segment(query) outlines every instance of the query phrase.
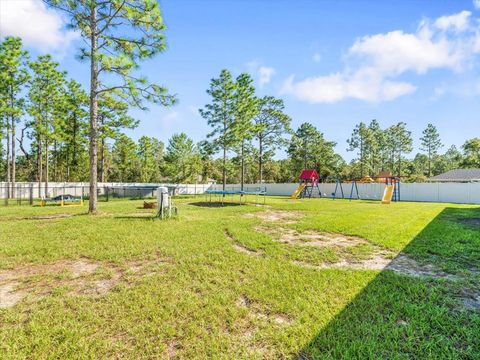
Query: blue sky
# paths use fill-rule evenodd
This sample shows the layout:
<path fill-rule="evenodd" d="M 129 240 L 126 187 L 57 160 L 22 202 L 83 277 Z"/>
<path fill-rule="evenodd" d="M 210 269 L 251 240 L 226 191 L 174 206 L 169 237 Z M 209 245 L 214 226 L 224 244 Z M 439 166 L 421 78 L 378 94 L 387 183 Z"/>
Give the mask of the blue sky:
<path fill-rule="evenodd" d="M 196 140 L 202 140 L 209 130 L 197 109 L 210 101 L 205 92 L 211 78 L 217 76 L 222 68 L 226 68 L 237 74 L 243 71 L 250 72 L 255 79 L 259 95 L 268 94 L 284 98 L 287 112 L 292 117 L 294 129 L 303 122 L 311 122 L 323 132 L 326 138 L 338 142 L 337 151 L 348 160 L 355 155 L 346 151 L 346 141 L 356 123 L 376 119 L 385 127 L 404 120 L 413 132 L 417 151 L 421 132 L 429 121 L 437 126 L 447 149 L 452 144 L 459 146 L 468 138 L 480 136 L 480 1 L 438 1 L 345 1 L 161 0 L 161 6 L 167 26 L 168 51 L 142 64 L 142 71 L 150 80 L 165 85 L 180 98 L 177 106 L 166 109 L 151 105 L 149 112 L 131 111 L 141 122 L 139 128 L 128 133 L 135 139 L 143 135 L 155 136 L 165 141 L 174 133 L 183 131 Z M 60 15 L 45 9 L 39 0 L 0 0 L 0 35 L 22 35 L 31 53 L 53 52 L 70 76 L 88 86 L 88 66 L 74 59 L 79 42 L 75 35 L 65 29 Z"/>

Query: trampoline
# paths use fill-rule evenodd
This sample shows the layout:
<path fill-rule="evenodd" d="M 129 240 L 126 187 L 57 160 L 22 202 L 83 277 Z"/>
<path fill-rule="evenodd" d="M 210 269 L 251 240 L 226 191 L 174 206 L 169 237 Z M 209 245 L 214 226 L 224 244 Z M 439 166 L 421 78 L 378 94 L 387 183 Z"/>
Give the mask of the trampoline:
<path fill-rule="evenodd" d="M 263 199 L 263 203 L 264 205 L 266 200 L 265 197 L 267 193 L 266 187 L 257 187 L 255 188 L 247 188 L 239 189 L 231 188 L 223 190 L 224 189 L 209 189 L 205 191 L 206 201 L 212 203 L 212 198 L 219 200 L 216 202 L 221 202 L 222 204 L 230 199 L 233 204 L 235 196 L 239 196 L 239 204 L 247 203 L 247 196 L 255 196 L 255 204 L 259 204 L 260 197 L 264 198 Z"/>

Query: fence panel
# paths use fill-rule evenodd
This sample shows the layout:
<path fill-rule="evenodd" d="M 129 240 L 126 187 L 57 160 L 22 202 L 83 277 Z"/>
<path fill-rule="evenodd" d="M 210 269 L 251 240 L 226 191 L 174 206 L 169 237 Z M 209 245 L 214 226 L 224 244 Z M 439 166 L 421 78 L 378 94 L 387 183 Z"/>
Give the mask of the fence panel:
<path fill-rule="evenodd" d="M 480 183 L 401 183 L 401 199 L 405 201 L 440 202 L 465 203 L 480 204 Z M 13 191 L 7 187 L 7 183 L 0 183 L 0 204 L 26 204 L 31 203 L 31 199 L 38 199 L 42 197 L 52 197 L 60 195 L 72 195 L 78 197 L 82 196 L 88 199 L 89 193 L 89 183 L 49 183 L 45 193 L 45 185 L 36 183 L 17 183 Z M 149 198 L 156 196 L 156 189 L 160 186 L 167 186 L 174 195 L 189 195 L 202 194 L 210 188 L 221 189 L 222 184 L 194 184 L 136 183 L 98 183 L 98 197 L 107 200 L 112 197 Z M 298 183 L 284 183 L 282 184 L 245 184 L 243 188 L 256 189 L 261 187 L 266 189 L 268 195 L 279 196 L 290 196 L 298 186 Z M 380 200 L 384 190 L 384 185 L 376 183 L 364 184 L 358 183 L 358 192 L 361 199 Z M 330 198 L 335 190 L 336 183 L 322 183 L 318 185 L 322 196 Z M 345 199 L 350 197 L 352 187 L 351 183 L 343 183 L 342 186 Z M 227 184 L 228 189 L 240 190 L 240 184 Z M 14 198 L 7 199 L 8 194 L 16 193 Z M 341 198 L 341 193 L 338 189 L 336 196 Z"/>

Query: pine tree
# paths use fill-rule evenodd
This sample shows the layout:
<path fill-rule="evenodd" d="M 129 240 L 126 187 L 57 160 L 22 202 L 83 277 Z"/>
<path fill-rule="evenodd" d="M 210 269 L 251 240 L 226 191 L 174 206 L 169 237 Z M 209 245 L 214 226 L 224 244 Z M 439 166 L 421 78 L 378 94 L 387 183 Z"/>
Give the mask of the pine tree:
<path fill-rule="evenodd" d="M 271 96 L 266 96 L 260 99 L 258 112 L 254 119 L 256 126 L 255 137 L 258 142 L 258 160 L 259 182 L 263 183 L 263 176 L 264 162 L 273 155 L 274 151 L 286 143 L 284 135 L 291 132 L 290 128 L 291 118 L 284 113 L 284 105 L 283 100 L 275 98 Z"/>
<path fill-rule="evenodd" d="M 104 93 L 99 96 L 98 103 L 98 112 L 97 116 L 98 122 L 98 137 L 100 140 L 100 182 L 105 182 L 107 173 L 106 169 L 105 154 L 108 139 L 116 139 L 120 134 L 122 129 L 133 129 L 137 127 L 139 123 L 139 121 L 128 115 L 129 106 L 126 102 L 111 96 L 108 94 Z"/>
<path fill-rule="evenodd" d="M 155 155 L 154 140 L 156 139 L 146 136 L 142 136 L 138 142 L 138 154 L 140 165 L 140 182 L 152 182 L 155 176 L 156 168 Z"/>
<path fill-rule="evenodd" d="M 245 180 L 245 163 L 247 142 L 252 139 L 256 131 L 256 127 L 253 120 L 258 111 L 258 99 L 255 95 L 255 89 L 253 85 L 253 80 L 250 75 L 246 73 L 241 73 L 236 80 L 236 90 L 234 96 L 234 119 L 235 135 L 238 142 L 238 151 L 237 155 L 240 160 L 240 176 L 241 190 L 243 191 Z"/>
<path fill-rule="evenodd" d="M 211 80 L 210 87 L 206 93 L 212 97 L 212 103 L 205 105 L 205 109 L 200 109 L 200 113 L 203 118 L 207 120 L 208 125 L 214 129 L 206 137 L 211 139 L 212 150 L 217 151 L 222 150 L 222 187 L 225 191 L 227 178 L 227 159 L 228 153 L 238 142 L 236 135 L 234 106 L 235 92 L 236 85 L 229 71 L 225 69 L 221 71 L 219 78 Z"/>
<path fill-rule="evenodd" d="M 438 150 L 443 146 L 441 141 L 440 136 L 436 128 L 433 124 L 428 124 L 426 129 L 422 131 L 423 136 L 420 138 L 421 142 L 421 149 L 427 153 L 428 159 L 428 177 L 432 177 L 432 161 L 434 157 L 438 154 Z"/>
<path fill-rule="evenodd" d="M 353 151 L 357 150 L 360 166 L 360 176 L 363 177 L 370 170 L 368 158 L 369 158 L 369 154 L 373 140 L 372 132 L 366 124 L 361 121 L 354 129 L 352 133 L 351 138 L 347 140 L 349 146 L 347 150 L 349 151 Z"/>
<path fill-rule="evenodd" d="M 32 124 L 33 132 L 37 147 L 37 177 L 39 185 L 39 192 L 38 196 L 41 197 L 41 183 L 43 178 L 45 185 L 45 195 L 47 197 L 49 176 L 49 163 L 50 157 L 49 151 L 54 135 L 56 119 L 60 116 L 64 98 L 64 91 L 65 73 L 58 71 L 58 63 L 54 62 L 50 55 L 39 56 L 37 61 L 28 63 L 33 71 L 33 76 L 29 90 L 29 102 L 28 111 L 33 120 Z"/>
<path fill-rule="evenodd" d="M 168 106 L 175 102 L 175 98 L 167 93 L 164 87 L 148 82 L 146 78 L 138 76 L 133 72 L 139 68 L 139 61 L 153 57 L 166 49 L 164 30 L 165 26 L 162 18 L 158 1 L 148 0 L 75 0 L 43 0 L 48 4 L 64 12 L 70 16 L 71 26 L 78 30 L 88 47 L 80 50 L 80 58 L 90 60 L 90 186 L 89 213 L 96 213 L 97 207 L 97 179 L 98 97 L 102 94 L 109 94 L 129 102 L 131 105 L 144 109 L 144 100 Z"/>
<path fill-rule="evenodd" d="M 16 169 L 16 162 L 17 158 L 16 151 L 16 126 L 25 110 L 25 100 L 22 95 L 22 92 L 29 79 L 29 75 L 26 66 L 28 56 L 27 52 L 22 49 L 22 42 L 20 38 L 8 37 L 0 44 L 0 99 L 0 112 L 5 123 L 7 142 L 7 197 L 15 197 Z"/>
<path fill-rule="evenodd" d="M 166 150 L 165 159 L 167 171 L 173 180 L 177 182 L 182 182 L 194 180 L 194 177 L 200 173 L 199 161 L 200 157 L 194 142 L 184 132 L 179 134 L 174 134 L 169 140 Z"/>
<path fill-rule="evenodd" d="M 86 154 L 86 150 L 88 129 L 88 96 L 79 83 L 74 80 L 70 80 L 67 84 L 66 90 L 64 94 L 63 115 L 65 120 L 62 124 L 61 130 L 64 145 L 61 150 L 63 158 L 65 162 L 65 177 L 66 181 L 71 181 L 73 177 L 78 181 L 80 159 Z"/>
<path fill-rule="evenodd" d="M 462 146 L 464 153 L 464 159 L 462 163 L 463 166 L 469 168 L 480 168 L 480 138 L 473 138 L 466 141 Z"/>
<path fill-rule="evenodd" d="M 413 140 L 412 139 L 411 132 L 406 129 L 406 123 L 400 121 L 399 123 L 391 127 L 391 140 L 393 149 L 393 156 L 396 156 L 397 166 L 397 176 L 402 176 L 402 163 L 403 155 L 407 154 L 411 152 L 413 148 L 412 147 Z"/>

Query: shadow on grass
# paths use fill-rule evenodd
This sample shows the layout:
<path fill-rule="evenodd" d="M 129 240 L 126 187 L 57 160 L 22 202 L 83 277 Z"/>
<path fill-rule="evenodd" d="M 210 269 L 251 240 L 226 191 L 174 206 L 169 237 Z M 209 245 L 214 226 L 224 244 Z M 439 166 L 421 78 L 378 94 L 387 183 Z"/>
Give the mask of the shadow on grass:
<path fill-rule="evenodd" d="M 117 215 L 112 218 L 117 219 L 126 219 L 145 220 L 152 220 L 157 219 L 157 216 L 154 214 L 140 214 L 136 215 Z"/>
<path fill-rule="evenodd" d="M 459 280 L 432 277 L 426 278 L 400 275 L 385 269 L 359 293 L 351 302 L 311 339 L 311 341 L 293 358 L 298 359 L 423 359 L 427 358 L 472 359 L 480 359 L 480 291 L 478 267 L 480 267 L 480 231 L 463 223 L 480 216 L 480 208 L 447 208 L 435 218 L 403 249 L 403 253 L 414 259 L 421 264 L 430 264 L 444 272 L 455 274 Z M 479 298 L 475 306 L 468 306 L 465 296 L 469 291 Z"/>
<path fill-rule="evenodd" d="M 201 207 L 221 207 L 238 206 L 245 205 L 240 203 L 227 202 L 211 201 L 213 202 L 203 201 L 201 202 L 193 202 L 188 204 L 191 205 Z"/>

